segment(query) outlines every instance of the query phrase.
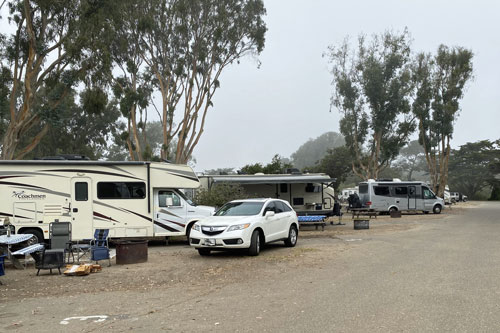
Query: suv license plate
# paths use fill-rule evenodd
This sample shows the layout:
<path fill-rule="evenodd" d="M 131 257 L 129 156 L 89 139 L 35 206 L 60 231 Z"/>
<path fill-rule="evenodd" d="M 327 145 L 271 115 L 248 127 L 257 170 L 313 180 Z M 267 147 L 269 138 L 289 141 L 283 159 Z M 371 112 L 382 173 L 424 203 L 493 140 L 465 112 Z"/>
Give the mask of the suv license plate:
<path fill-rule="evenodd" d="M 215 246 L 216 244 L 216 240 L 214 239 L 205 239 L 205 240 L 204 244 L 210 246 Z"/>

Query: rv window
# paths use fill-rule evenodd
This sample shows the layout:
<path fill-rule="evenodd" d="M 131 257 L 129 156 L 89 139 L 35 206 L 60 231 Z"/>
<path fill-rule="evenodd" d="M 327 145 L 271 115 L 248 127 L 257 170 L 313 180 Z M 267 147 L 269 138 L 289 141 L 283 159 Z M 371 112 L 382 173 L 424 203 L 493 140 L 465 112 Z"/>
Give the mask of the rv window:
<path fill-rule="evenodd" d="M 99 182 L 97 185 L 97 194 L 99 199 L 144 199 L 146 191 L 145 190 L 145 183 L 139 182 Z"/>
<path fill-rule="evenodd" d="M 280 192 L 283 193 L 287 193 L 288 191 L 288 184 L 286 184 L 282 183 L 281 185 L 280 183 Z"/>
<path fill-rule="evenodd" d="M 304 205 L 304 198 L 293 198 L 293 205 L 295 206 L 299 206 Z"/>
<path fill-rule="evenodd" d="M 359 193 L 362 194 L 367 194 L 368 192 L 368 184 L 360 184 L 359 187 Z M 349 190 L 349 194 L 351 194 L 350 192 Z"/>
<path fill-rule="evenodd" d="M 181 201 L 179 196 L 175 193 L 171 191 L 160 191 L 158 192 L 159 202 L 159 207 L 168 207 L 167 202 L 167 198 L 171 198 L 172 200 L 172 206 L 181 206 Z"/>
<path fill-rule="evenodd" d="M 408 187 L 400 186 L 396 186 L 398 187 L 394 187 L 394 192 L 395 196 L 403 197 L 407 197 L 408 193 Z"/>
<path fill-rule="evenodd" d="M 76 182 L 75 185 L 75 200 L 78 201 L 88 201 L 88 183 L 86 182 Z"/>
<path fill-rule="evenodd" d="M 308 183 L 306 186 L 305 191 L 308 193 L 319 193 L 321 190 L 320 186 L 316 185 L 311 184 L 313 183 Z"/>
<path fill-rule="evenodd" d="M 389 186 L 374 186 L 374 191 L 375 195 L 386 196 L 390 196 Z"/>

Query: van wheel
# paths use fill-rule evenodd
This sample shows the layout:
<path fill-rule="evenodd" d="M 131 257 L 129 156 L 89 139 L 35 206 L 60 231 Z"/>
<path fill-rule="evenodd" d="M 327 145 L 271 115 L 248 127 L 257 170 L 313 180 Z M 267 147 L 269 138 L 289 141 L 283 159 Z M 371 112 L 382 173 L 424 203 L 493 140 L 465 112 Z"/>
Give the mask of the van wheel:
<path fill-rule="evenodd" d="M 27 234 L 32 234 L 35 236 L 25 242 L 27 245 L 28 246 L 29 246 L 40 243 L 44 243 L 43 233 L 36 229 L 26 229 L 21 232 Z"/>
<path fill-rule="evenodd" d="M 293 247 L 296 245 L 297 241 L 298 233 L 296 228 L 293 224 L 290 228 L 288 237 L 284 242 L 287 247 Z"/>
<path fill-rule="evenodd" d="M 198 251 L 201 256 L 206 256 L 210 255 L 211 251 L 211 250 L 204 248 L 198 248 Z"/>
<path fill-rule="evenodd" d="M 251 237 L 251 242 L 250 246 L 248 250 L 248 254 L 251 256 L 255 256 L 259 255 L 260 251 L 261 242 L 261 238 L 259 232 L 260 231 L 254 230 Z"/>
<path fill-rule="evenodd" d="M 443 208 L 439 205 L 435 205 L 437 206 L 434 206 L 433 211 L 434 214 L 440 214 L 442 209 Z"/>
<path fill-rule="evenodd" d="M 391 207 L 389 210 L 389 214 L 397 212 L 399 210 L 395 207 Z"/>

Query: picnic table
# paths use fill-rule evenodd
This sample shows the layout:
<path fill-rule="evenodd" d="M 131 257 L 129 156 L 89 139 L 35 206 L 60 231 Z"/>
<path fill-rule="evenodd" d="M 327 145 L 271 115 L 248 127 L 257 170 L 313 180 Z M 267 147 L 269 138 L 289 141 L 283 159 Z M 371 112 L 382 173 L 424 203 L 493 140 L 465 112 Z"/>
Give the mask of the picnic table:
<path fill-rule="evenodd" d="M 23 255 L 25 256 L 24 263 L 24 268 L 28 267 L 27 266 L 27 256 L 30 255 L 36 260 L 37 256 L 33 253 L 41 251 L 45 248 L 44 244 L 34 244 L 29 246 L 11 253 L 14 259 L 16 255 Z"/>
<path fill-rule="evenodd" d="M 298 216 L 298 218 L 299 226 L 308 225 L 313 225 L 317 228 L 315 229 L 318 230 L 318 227 L 321 226 L 323 231 L 326 224 L 325 220 L 327 216 L 321 215 L 310 215 L 306 216 Z"/>
<path fill-rule="evenodd" d="M 11 251 L 11 247 L 12 245 L 21 243 L 26 241 L 32 238 L 34 234 L 14 234 L 10 235 L 9 234 L 5 235 L 1 235 L 0 238 L 0 246 L 2 246 L 6 247 L 8 259 L 13 263 L 14 267 L 19 268 L 23 268 L 18 259 L 14 257 Z"/>
<path fill-rule="evenodd" d="M 377 218 L 378 212 L 373 209 L 367 208 L 350 208 L 349 210 L 351 211 L 353 219 L 358 218 L 361 216 L 367 216 L 370 218 Z"/>

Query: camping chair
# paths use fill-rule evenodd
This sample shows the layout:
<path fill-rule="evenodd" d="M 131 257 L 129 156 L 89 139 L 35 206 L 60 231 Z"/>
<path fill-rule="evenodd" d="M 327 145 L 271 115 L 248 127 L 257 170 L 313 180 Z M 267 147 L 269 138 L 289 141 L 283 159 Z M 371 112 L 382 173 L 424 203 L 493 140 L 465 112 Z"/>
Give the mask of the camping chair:
<path fill-rule="evenodd" d="M 49 224 L 49 232 L 51 244 L 51 249 L 62 249 L 64 252 L 64 259 L 66 259 L 66 253 L 68 257 L 67 263 L 71 254 L 74 263 L 74 256 L 71 247 L 71 222 L 53 222 Z"/>
<path fill-rule="evenodd" d="M 98 262 L 99 260 L 103 260 L 108 259 L 109 264 L 108 267 L 111 266 L 109 247 L 108 237 L 109 229 L 96 229 L 94 234 L 94 238 L 91 242 L 91 260 Z"/>
<path fill-rule="evenodd" d="M 5 275 L 4 260 L 4 258 L 7 256 L 2 254 L 0 256 L 0 276 L 1 276 Z M 0 285 L 4 284 L 1 281 L 0 280 Z"/>

